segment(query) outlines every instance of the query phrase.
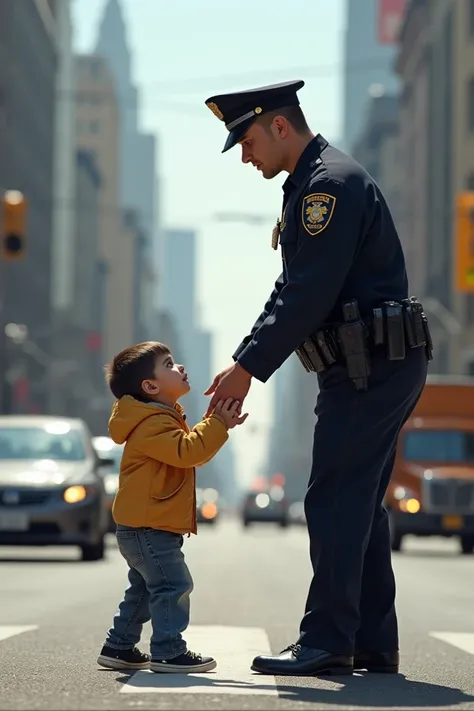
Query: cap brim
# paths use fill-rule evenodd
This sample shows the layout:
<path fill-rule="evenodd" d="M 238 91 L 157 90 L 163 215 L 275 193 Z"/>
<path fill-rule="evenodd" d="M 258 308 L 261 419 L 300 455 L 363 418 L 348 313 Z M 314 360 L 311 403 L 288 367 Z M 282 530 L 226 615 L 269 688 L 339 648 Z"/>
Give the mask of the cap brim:
<path fill-rule="evenodd" d="M 236 145 L 243 137 L 252 124 L 256 120 L 257 116 L 255 116 L 243 122 L 230 131 L 227 137 L 222 153 L 226 152 Z"/>

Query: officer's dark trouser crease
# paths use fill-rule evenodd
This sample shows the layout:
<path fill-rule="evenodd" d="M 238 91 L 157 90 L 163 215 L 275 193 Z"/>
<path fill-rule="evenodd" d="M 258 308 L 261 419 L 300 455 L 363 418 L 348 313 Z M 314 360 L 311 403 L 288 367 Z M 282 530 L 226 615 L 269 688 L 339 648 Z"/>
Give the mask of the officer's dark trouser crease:
<path fill-rule="evenodd" d="M 391 473 L 398 434 L 420 394 L 426 375 L 426 363 L 422 351 L 410 353 L 406 361 L 395 363 L 381 359 L 376 363 L 369 391 L 357 394 L 342 367 L 322 380 L 316 411 L 318 418 L 314 436 L 313 465 L 305 505 L 305 509 L 311 541 L 310 552 L 314 573 L 301 626 L 299 643 L 341 654 L 352 654 L 356 645 L 369 651 L 387 651 L 398 649 L 398 636 L 395 609 L 395 583 L 392 569 L 388 517 L 382 503 Z"/>

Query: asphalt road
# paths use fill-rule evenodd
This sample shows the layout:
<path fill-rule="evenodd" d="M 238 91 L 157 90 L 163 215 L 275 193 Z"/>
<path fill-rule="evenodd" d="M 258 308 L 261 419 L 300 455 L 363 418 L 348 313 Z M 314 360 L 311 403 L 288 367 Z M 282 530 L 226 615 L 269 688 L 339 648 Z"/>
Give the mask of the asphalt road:
<path fill-rule="evenodd" d="M 95 661 L 125 584 L 126 569 L 111 538 L 107 560 L 99 563 L 81 563 L 73 549 L 0 549 L 0 709 L 10 709 L 170 709 L 177 711 L 203 708 L 227 711 L 231 709 L 333 709 L 474 709 L 474 556 L 459 556 L 457 544 L 440 540 L 410 541 L 406 552 L 394 556 L 398 582 L 398 598 L 403 656 L 401 674 L 392 676 L 360 674 L 339 679 L 262 677 L 249 672 L 249 664 L 256 653 L 280 650 L 296 637 L 310 575 L 306 531 L 297 528 L 283 531 L 271 525 L 243 530 L 236 522 L 222 522 L 214 528 L 201 527 L 198 537 L 186 541 L 185 548 L 196 586 L 192 598 L 192 624 L 188 637 L 192 649 L 217 656 L 217 671 L 203 675 L 156 675 L 149 672 L 126 673 L 101 670 Z"/>

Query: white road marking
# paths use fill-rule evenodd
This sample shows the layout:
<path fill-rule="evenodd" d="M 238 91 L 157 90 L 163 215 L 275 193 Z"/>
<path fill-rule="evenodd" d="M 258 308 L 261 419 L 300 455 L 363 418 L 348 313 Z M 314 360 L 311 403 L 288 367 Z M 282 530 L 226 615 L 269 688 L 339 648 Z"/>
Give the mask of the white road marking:
<path fill-rule="evenodd" d="M 204 655 L 212 655 L 217 660 L 217 667 L 213 672 L 193 674 L 159 674 L 148 671 L 137 671 L 121 689 L 121 693 L 171 693 L 253 695 L 278 696 L 275 677 L 256 674 L 249 669 L 253 658 L 259 654 L 271 653 L 269 642 L 266 632 L 259 628 L 216 626 L 190 626 L 185 634 L 188 648 Z"/>
<path fill-rule="evenodd" d="M 37 629 L 39 627 L 36 625 L 21 625 L 14 626 L 0 625 L 0 641 L 4 640 L 17 635 Z"/>
<path fill-rule="evenodd" d="M 474 633 L 437 632 L 431 632 L 430 636 L 445 642 L 474 656 Z"/>

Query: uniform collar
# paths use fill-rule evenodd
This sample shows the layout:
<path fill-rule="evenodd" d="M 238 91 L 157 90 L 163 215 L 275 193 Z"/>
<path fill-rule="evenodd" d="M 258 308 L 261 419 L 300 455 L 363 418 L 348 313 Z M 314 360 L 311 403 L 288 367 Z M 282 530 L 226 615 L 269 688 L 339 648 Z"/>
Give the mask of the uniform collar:
<path fill-rule="evenodd" d="M 311 165 L 320 155 L 323 150 L 328 146 L 328 142 L 321 134 L 317 134 L 308 144 L 301 155 L 292 174 L 290 174 L 283 184 L 283 190 L 285 194 L 289 192 L 296 187 L 298 187 L 306 176 Z"/>

